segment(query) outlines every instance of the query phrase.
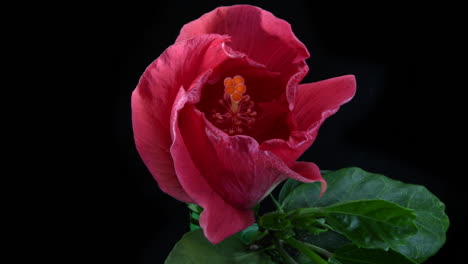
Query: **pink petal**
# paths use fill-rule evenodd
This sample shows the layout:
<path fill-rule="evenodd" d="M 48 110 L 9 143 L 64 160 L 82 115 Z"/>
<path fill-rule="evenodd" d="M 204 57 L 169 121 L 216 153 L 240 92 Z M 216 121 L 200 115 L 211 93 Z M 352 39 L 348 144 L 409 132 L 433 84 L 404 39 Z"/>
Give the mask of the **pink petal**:
<path fill-rule="evenodd" d="M 292 176 L 292 179 L 293 178 L 300 181 L 308 183 L 311 182 L 320 181 L 321 183 L 321 191 L 319 196 L 321 197 L 326 190 L 327 186 L 327 185 L 326 181 L 322 178 L 320 170 L 317 165 L 311 162 L 295 162 L 291 169 L 297 173 L 302 177 L 296 177 Z"/>
<path fill-rule="evenodd" d="M 342 105 L 350 101 L 354 95 L 356 90 L 356 81 L 354 75 L 346 75 L 344 76 L 338 77 L 313 83 L 299 85 L 295 105 L 293 112 L 296 121 L 298 125 L 298 130 L 303 131 L 317 130 L 319 125 L 328 117 L 335 113 L 339 108 Z"/>
<path fill-rule="evenodd" d="M 252 224 L 254 220 L 250 209 L 265 197 L 275 186 L 288 177 L 306 182 L 323 181 L 317 167 L 312 163 L 298 163 L 290 169 L 284 162 L 270 152 L 260 150 L 257 141 L 247 135 L 229 136 L 208 122 L 202 113 L 195 108 L 195 104 L 199 101 L 201 83 L 186 93 L 184 89 L 180 89 L 171 117 L 171 131 L 174 142 L 171 149 L 178 177 L 183 187 L 194 200 L 205 209 L 200 221 L 207 238 L 214 244 Z"/>
<path fill-rule="evenodd" d="M 209 241 L 214 244 L 221 242 L 226 238 L 252 225 L 255 220 L 253 211 L 249 210 L 241 210 L 234 207 L 227 203 L 217 195 L 209 195 L 210 205 L 201 213 L 199 221 L 200 225 Z"/>
<path fill-rule="evenodd" d="M 297 68 L 296 63 L 303 63 L 303 60 L 310 56 L 306 48 L 296 37 L 293 33 L 289 23 L 276 17 L 269 12 L 254 6 L 246 5 L 237 5 L 227 7 L 220 7 L 185 25 L 181 30 L 176 42 L 182 41 L 200 35 L 213 33 L 217 34 L 228 35 L 232 37 L 231 47 L 246 54 L 252 59 L 264 65 L 271 71 L 280 71 L 290 76 L 297 70 L 290 67 Z"/>
<path fill-rule="evenodd" d="M 188 202 L 194 202 L 183 189 L 178 180 L 174 170 L 172 158 L 168 152 L 171 141 L 167 124 L 166 117 L 161 115 L 154 115 L 150 109 L 152 104 L 146 102 L 138 92 L 134 92 L 132 96 L 132 117 L 135 142 L 138 152 L 149 170 L 158 183 L 161 190 L 181 201 Z M 140 87 L 145 86 L 144 81 L 140 81 Z"/>
<path fill-rule="evenodd" d="M 176 176 L 172 158 L 169 152 L 171 141 L 169 120 L 172 106 L 178 90 L 181 86 L 189 88 L 197 77 L 219 64 L 227 57 L 223 48 L 223 44 L 229 37 L 216 35 L 204 35 L 190 40 L 176 43 L 170 47 L 146 69 L 132 95 L 132 119 L 135 142 L 138 151 L 144 162 L 163 191 L 184 202 L 193 202 L 181 186 Z"/>
<path fill-rule="evenodd" d="M 258 103 L 258 109 L 261 114 L 256 121 L 254 128 L 248 135 L 256 139 L 259 144 L 267 140 L 274 138 L 283 139 L 287 140 L 289 136 L 290 132 L 291 125 L 288 124 L 290 113 L 288 109 L 288 104 L 283 92 L 283 95 L 277 100 L 264 103 Z"/>
<path fill-rule="evenodd" d="M 355 93 L 356 87 L 355 77 L 352 75 L 347 75 L 313 83 L 299 85 L 295 99 L 294 107 L 292 112 L 294 121 L 297 127 L 297 131 L 292 131 L 288 141 L 277 139 L 268 140 L 262 143 L 261 149 L 271 151 L 291 166 L 311 145 L 315 140 L 321 125 L 327 118 L 337 112 L 341 105 L 351 100 Z"/>
<path fill-rule="evenodd" d="M 178 119 L 178 125 L 188 153 L 192 161 L 208 185 L 227 202 L 237 208 L 248 210 L 264 197 L 265 193 L 285 178 L 275 167 L 276 160 L 272 160 L 275 156 L 268 157 L 266 153 L 259 151 L 258 144 L 253 138 L 246 136 L 238 136 L 230 137 L 207 121 L 202 113 L 195 109 L 194 105 L 188 103 L 180 112 Z M 194 188 L 193 184 L 184 185 L 184 181 L 178 171 L 178 175 L 180 180 L 187 192 Z M 194 177 L 185 178 L 193 182 Z M 200 196 L 205 199 L 203 191 Z M 180 161 L 175 156 L 174 161 Z M 187 98 L 193 96 L 189 94 Z"/>
<path fill-rule="evenodd" d="M 184 89 L 180 89 L 172 114 L 171 125 L 171 131 L 174 142 L 171 148 L 171 153 L 174 159 L 175 168 L 180 181 L 189 195 L 204 209 L 200 217 L 200 224 L 208 240 L 213 243 L 218 243 L 230 236 L 250 226 L 254 221 L 253 212 L 247 209 L 239 209 L 226 202 L 216 191 L 200 172 L 198 161 L 195 157 L 200 156 L 206 163 L 210 162 L 216 167 L 216 160 L 208 160 L 211 158 L 203 155 L 208 153 L 211 146 L 208 142 L 200 121 L 196 116 L 189 116 L 189 120 L 179 121 L 179 115 L 190 96 L 185 93 Z M 195 149 L 190 153 L 186 144 L 192 145 L 200 141 L 199 149 Z M 185 109 L 186 114 L 193 115 L 193 105 L 192 108 Z M 185 139 L 181 133 L 184 129 L 184 134 L 194 132 L 193 136 L 185 135 Z M 217 175 L 222 178 L 225 175 Z M 178 128 L 180 124 L 182 128 Z"/>

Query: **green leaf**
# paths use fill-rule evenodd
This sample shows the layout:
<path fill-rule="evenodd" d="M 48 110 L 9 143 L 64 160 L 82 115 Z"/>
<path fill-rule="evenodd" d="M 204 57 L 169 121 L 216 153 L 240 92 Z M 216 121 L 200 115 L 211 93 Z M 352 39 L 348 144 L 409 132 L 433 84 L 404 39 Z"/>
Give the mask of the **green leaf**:
<path fill-rule="evenodd" d="M 249 245 L 252 243 L 256 236 L 259 229 L 259 228 L 258 224 L 254 223 L 254 224 L 239 232 L 235 234 L 245 245 Z"/>
<path fill-rule="evenodd" d="M 269 256 L 259 251 L 249 251 L 243 243 L 235 236 L 231 236 L 220 243 L 215 245 L 211 244 L 204 236 L 201 229 L 200 229 L 186 233 L 176 245 L 169 255 L 164 264 L 180 264 L 184 263 L 197 264 L 203 264 L 210 263 L 223 264 L 227 263 L 232 264 L 240 263 L 251 264 L 273 264 Z"/>
<path fill-rule="evenodd" d="M 332 231 L 321 233 L 317 235 L 314 235 L 308 232 L 300 233 L 297 238 L 302 241 L 315 245 L 332 252 L 345 245 L 352 243 L 346 237 L 342 235 Z"/>
<path fill-rule="evenodd" d="M 202 228 L 197 224 L 190 223 L 189 228 L 190 226 L 190 231 L 196 230 Z"/>
<path fill-rule="evenodd" d="M 329 259 L 328 262 L 331 264 L 344 264 L 336 259 L 332 258 L 333 259 Z M 308 262 L 307 264 L 309 264 Z"/>
<path fill-rule="evenodd" d="M 403 207 L 413 209 L 416 216 L 415 223 L 418 228 L 418 233 L 403 240 L 401 245 L 392 249 L 420 263 L 429 257 L 435 254 L 445 242 L 445 234 L 449 225 L 449 221 L 447 216 L 444 212 L 445 206 L 441 201 L 424 187 L 419 185 L 407 184 L 390 179 L 382 175 L 369 173 L 357 168 L 348 168 L 332 172 L 327 173 L 323 175 L 328 185 L 328 189 L 324 195 L 319 199 L 320 183 L 300 183 L 290 179 L 284 185 L 279 197 L 279 201 L 285 211 L 307 207 L 325 207 L 336 203 L 354 200 L 380 199 L 395 203 Z"/>
<path fill-rule="evenodd" d="M 200 214 L 203 210 L 203 208 L 196 204 L 188 203 L 187 206 L 190 210 L 198 214 Z"/>
<path fill-rule="evenodd" d="M 329 260 L 330 263 L 355 264 L 414 264 L 414 262 L 402 255 L 392 250 L 386 251 L 379 249 L 369 249 L 359 248 L 354 245 L 347 245 L 334 252 L 333 256 Z"/>
<path fill-rule="evenodd" d="M 312 263 L 319 264 L 327 264 L 327 262 L 320 256 L 312 250 L 312 249 L 302 242 L 297 240 L 292 237 L 289 238 L 284 241 L 289 244 L 291 246 L 297 249 L 303 255 L 307 256 L 308 259 L 312 261 Z"/>
<path fill-rule="evenodd" d="M 310 218 L 302 217 L 300 218 L 294 219 L 292 220 L 292 224 L 295 228 L 304 229 L 308 230 L 311 233 L 315 235 L 328 231 L 328 228 L 332 228 L 328 226 L 325 228 L 326 225 L 314 218 Z"/>
<path fill-rule="evenodd" d="M 324 208 L 327 213 L 326 220 L 336 231 L 344 235 L 359 247 L 372 248 L 379 248 L 387 250 L 391 247 L 394 248 L 398 247 L 400 240 L 416 233 L 418 229 L 414 223 L 415 216 L 412 210 L 405 208 L 393 203 L 382 200 L 364 200 L 360 201 L 351 201 L 337 204 Z"/>
<path fill-rule="evenodd" d="M 199 219 L 200 215 L 203 210 L 204 209 L 199 206 L 198 205 L 189 203 L 187 206 L 190 210 L 190 223 L 189 228 L 190 226 L 190 231 L 192 231 L 200 228 L 199 223 Z"/>
<path fill-rule="evenodd" d="M 290 192 L 300 185 L 303 184 L 302 182 L 290 179 L 290 180 L 285 181 L 280 191 L 279 198 L 279 199 L 280 204 Z M 321 170 L 321 173 L 324 174 L 331 172 L 330 170 Z"/>
<path fill-rule="evenodd" d="M 259 219 L 259 225 L 266 229 L 278 231 L 284 230 L 292 228 L 292 225 L 290 220 L 286 218 L 286 214 L 285 213 L 277 212 L 272 212 L 264 215 Z"/>
<path fill-rule="evenodd" d="M 290 179 L 286 181 L 285 181 L 281 189 L 278 197 L 279 199 L 278 200 L 281 206 L 285 206 L 283 202 L 289 194 L 299 187 L 304 183 L 302 182 L 291 179 Z"/>

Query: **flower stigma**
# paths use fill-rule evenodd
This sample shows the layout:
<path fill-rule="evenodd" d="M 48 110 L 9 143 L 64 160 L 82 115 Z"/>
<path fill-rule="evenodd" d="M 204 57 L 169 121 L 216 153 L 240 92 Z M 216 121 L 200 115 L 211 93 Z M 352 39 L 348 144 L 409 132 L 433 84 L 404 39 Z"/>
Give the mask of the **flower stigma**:
<path fill-rule="evenodd" d="M 217 126 L 230 135 L 235 135 L 243 133 L 251 129 L 256 119 L 257 112 L 253 110 L 255 104 L 251 99 L 249 95 L 246 95 L 247 87 L 245 83 L 245 80 L 240 74 L 233 77 L 228 77 L 224 79 L 224 94 L 223 99 L 219 99 L 219 103 L 222 107 L 224 113 L 213 110 L 212 119 Z"/>

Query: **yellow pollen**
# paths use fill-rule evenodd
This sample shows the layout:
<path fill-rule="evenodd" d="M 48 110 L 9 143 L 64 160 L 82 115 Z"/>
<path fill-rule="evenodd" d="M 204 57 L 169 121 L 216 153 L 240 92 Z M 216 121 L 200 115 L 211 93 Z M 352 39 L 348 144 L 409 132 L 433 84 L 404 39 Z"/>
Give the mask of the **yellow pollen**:
<path fill-rule="evenodd" d="M 221 129 L 230 135 L 234 135 L 246 133 L 251 129 L 257 118 L 257 113 L 255 110 L 255 105 L 250 96 L 246 94 L 247 88 L 244 78 L 240 75 L 237 75 L 233 77 L 228 77 L 224 79 L 224 94 L 223 99 L 219 99 L 219 103 L 224 110 L 224 111 L 219 112 L 214 109 L 210 119 Z"/>
<path fill-rule="evenodd" d="M 244 94 L 246 92 L 246 88 L 247 89 L 245 84 L 239 84 L 235 86 L 235 91 L 241 94 Z"/>
<path fill-rule="evenodd" d="M 225 93 L 226 93 L 230 95 L 234 93 L 236 89 L 236 87 L 232 86 L 225 86 L 225 91 L 224 89 Z"/>
<path fill-rule="evenodd" d="M 229 97 L 231 101 L 231 111 L 235 114 L 238 110 L 238 106 L 239 102 L 241 102 L 243 98 L 243 94 L 246 92 L 247 88 L 245 84 L 245 80 L 241 75 L 237 75 L 232 78 L 228 77 L 224 79 L 224 90 L 226 95 L 229 95 Z"/>
<path fill-rule="evenodd" d="M 235 85 L 234 84 L 234 80 L 232 78 L 228 77 L 224 79 L 224 86 L 226 87 Z"/>
<path fill-rule="evenodd" d="M 232 94 L 231 95 L 231 100 L 235 102 L 239 102 L 241 101 L 243 96 L 241 96 L 243 95 L 237 92 L 236 92 Z"/>
<path fill-rule="evenodd" d="M 237 75 L 233 77 L 233 80 L 234 84 L 244 84 L 244 78 L 242 77 L 243 76 Z"/>

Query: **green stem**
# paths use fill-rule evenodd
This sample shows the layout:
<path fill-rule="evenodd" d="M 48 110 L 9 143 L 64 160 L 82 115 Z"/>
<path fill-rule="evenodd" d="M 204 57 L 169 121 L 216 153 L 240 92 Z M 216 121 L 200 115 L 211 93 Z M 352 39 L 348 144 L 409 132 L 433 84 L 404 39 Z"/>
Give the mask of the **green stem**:
<path fill-rule="evenodd" d="M 281 205 L 279 203 L 274 197 L 271 193 L 269 195 L 275 205 L 279 212 L 284 212 Z"/>
<path fill-rule="evenodd" d="M 287 264 L 298 264 L 283 248 L 279 240 L 280 239 L 275 238 L 274 241 L 276 247 L 281 256 L 285 262 Z"/>
<path fill-rule="evenodd" d="M 267 235 L 269 234 L 268 230 L 263 230 L 265 231 L 257 231 L 257 232 L 254 237 L 253 241 L 253 245 L 256 241 L 257 242 L 261 240 Z"/>
<path fill-rule="evenodd" d="M 265 248 L 251 252 L 245 254 L 240 256 L 234 257 L 237 259 L 235 260 L 240 260 L 247 257 L 254 255 L 259 254 L 265 251 L 270 250 L 274 248 L 274 246 L 270 246 L 270 247 Z"/>
<path fill-rule="evenodd" d="M 334 230 L 330 225 L 323 223 L 322 223 L 319 221 L 318 220 L 315 224 L 320 226 L 325 229 L 330 230 Z"/>
<path fill-rule="evenodd" d="M 326 216 L 326 212 L 321 208 L 300 208 L 295 210 L 294 210 L 287 213 L 287 216 L 290 217 L 294 218 L 305 217 L 321 217 Z"/>
<path fill-rule="evenodd" d="M 314 245 L 304 242 L 302 242 L 302 243 L 310 248 L 314 251 L 326 257 L 327 259 L 331 257 L 332 255 L 332 253 L 324 249 Z"/>
<path fill-rule="evenodd" d="M 302 253 L 309 257 L 309 259 L 313 261 L 314 264 L 329 264 L 307 246 L 305 245 L 301 242 L 291 237 L 285 240 L 288 244 L 297 249 Z"/>

